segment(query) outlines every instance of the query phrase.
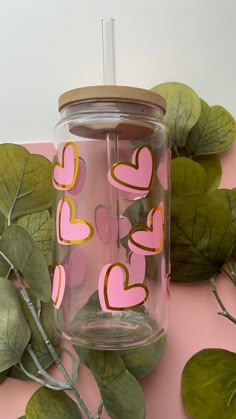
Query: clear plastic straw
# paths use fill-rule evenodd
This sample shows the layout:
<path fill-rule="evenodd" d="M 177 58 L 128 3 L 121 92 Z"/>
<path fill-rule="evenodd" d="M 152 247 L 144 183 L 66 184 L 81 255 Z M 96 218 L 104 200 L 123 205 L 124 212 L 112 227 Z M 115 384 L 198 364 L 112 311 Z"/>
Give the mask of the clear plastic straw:
<path fill-rule="evenodd" d="M 103 58 L 103 79 L 104 85 L 115 85 L 116 83 L 115 37 L 115 19 L 112 18 L 102 19 L 102 36 Z M 108 217 L 109 239 L 109 244 L 111 260 L 112 261 L 116 260 L 118 256 L 117 253 L 120 247 L 120 228 L 119 199 L 119 195 L 117 191 L 114 192 L 112 187 L 108 182 Z M 113 164 L 119 160 L 118 133 L 110 131 L 106 133 L 107 168 L 108 171 Z M 112 218 L 115 213 L 118 224 L 118 233 L 117 248 L 112 236 Z"/>
<path fill-rule="evenodd" d="M 102 19 L 102 34 L 103 56 L 103 77 L 104 85 L 116 85 L 116 73 L 115 50 L 115 19 L 111 18 Z"/>

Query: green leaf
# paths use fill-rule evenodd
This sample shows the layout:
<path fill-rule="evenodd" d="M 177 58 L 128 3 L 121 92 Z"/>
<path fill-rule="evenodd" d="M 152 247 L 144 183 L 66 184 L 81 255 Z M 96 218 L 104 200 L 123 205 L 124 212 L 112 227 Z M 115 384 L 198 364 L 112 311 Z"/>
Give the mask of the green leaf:
<path fill-rule="evenodd" d="M 31 331 L 30 343 L 33 350 L 41 364 L 44 369 L 47 369 L 54 361 L 36 325 L 34 320 L 31 315 L 27 305 L 21 297 L 21 303 L 24 314 Z M 59 350 L 60 338 L 56 333 L 55 329 L 53 325 L 53 306 L 51 302 L 49 303 L 42 303 L 40 320 L 49 339 L 54 348 L 59 355 Z M 21 359 L 21 361 L 26 370 L 32 374 L 37 375 L 37 368 L 31 358 L 27 351 L 25 351 Z M 17 364 L 11 368 L 9 375 L 10 377 L 22 380 L 27 380 L 29 379 L 20 368 Z M 37 311 L 36 300 L 28 288 L 28 293 L 33 304 Z"/>
<path fill-rule="evenodd" d="M 22 416 L 17 419 L 27 419 L 26 416 Z"/>
<path fill-rule="evenodd" d="M 7 277 L 7 276 L 9 272 L 10 266 L 0 254 L 0 277 Z"/>
<path fill-rule="evenodd" d="M 4 215 L 12 220 L 20 216 L 33 212 L 49 208 L 52 204 L 52 184 L 51 180 L 52 166 L 51 162 L 43 156 L 31 154 L 22 146 L 13 144 L 2 144 L 0 147 L 1 162 L 0 169 L 0 209 Z"/>
<path fill-rule="evenodd" d="M 170 130 L 172 143 L 174 148 L 180 147 L 184 147 L 186 143 L 188 134 L 191 129 L 199 119 L 201 111 L 201 103 L 197 94 L 190 87 L 180 83 L 174 82 L 170 82 L 156 86 L 151 90 L 161 95 L 166 99 L 166 113 L 164 119 Z"/>
<path fill-rule="evenodd" d="M 41 250 L 25 229 L 17 225 L 10 225 L 4 232 L 0 241 L 0 249 L 8 258 L 11 261 L 15 268 L 21 272 L 33 291 L 36 297 L 45 302 L 49 302 L 51 297 L 51 282 L 46 260 Z"/>
<path fill-rule="evenodd" d="M 221 178 L 222 173 L 221 164 L 219 159 L 217 155 L 203 155 L 201 156 L 197 156 L 193 159 L 201 165 L 206 172 L 207 176 L 207 185 L 206 190 L 210 192 L 211 191 L 215 190 L 219 186 Z"/>
<path fill-rule="evenodd" d="M 9 370 L 10 369 L 7 369 L 3 371 L 0 373 L 0 384 L 2 384 L 5 380 L 8 374 Z"/>
<path fill-rule="evenodd" d="M 231 216 L 232 223 L 236 226 L 236 188 L 235 188 L 231 190 L 225 189 L 220 189 L 216 190 L 209 194 L 212 197 L 221 205 L 224 205 L 228 210 Z M 231 254 L 231 255 L 236 261 L 236 237 L 235 240 L 233 248 Z"/>
<path fill-rule="evenodd" d="M 180 157 L 172 160 L 171 167 L 171 194 L 172 198 L 190 195 L 202 193 L 206 191 L 207 180 L 207 176 L 205 170 L 197 163 L 188 158 Z"/>
<path fill-rule="evenodd" d="M 140 386 L 134 377 L 127 370 L 118 352 L 114 351 L 101 351 L 89 350 L 88 362 L 99 387 L 102 399 L 103 399 L 106 410 L 112 419 L 119 419 L 123 418 L 136 419 L 145 419 L 145 404 L 143 394 Z"/>
<path fill-rule="evenodd" d="M 146 346 L 119 351 L 117 351 L 120 355 L 128 371 L 137 379 L 142 379 L 147 375 L 155 368 L 159 361 L 165 349 L 166 345 L 166 336 L 163 336 L 162 338 L 155 342 Z M 84 347 L 73 345 L 81 360 L 89 369 L 90 367 L 88 360 L 90 350 Z"/>
<path fill-rule="evenodd" d="M 4 278 L 0 278 L 0 351 L 1 355 L 0 360 L 0 372 L 4 371 L 8 368 L 17 363 L 21 358 L 30 338 L 30 330 L 24 316 L 19 300 L 17 292 L 12 283 Z"/>
<path fill-rule="evenodd" d="M 189 134 L 186 146 L 191 151 L 192 155 L 198 155 L 216 153 L 223 151 L 230 146 L 236 137 L 236 125 L 235 120 L 231 114 L 223 107 L 217 105 L 210 107 L 208 105 L 205 101 L 201 100 L 201 108 L 202 108 L 200 117 L 196 125 L 192 129 Z"/>
<path fill-rule="evenodd" d="M 82 419 L 79 409 L 76 403 L 63 391 L 56 391 L 43 387 L 41 387 L 36 391 L 28 402 L 26 408 L 26 419 Z"/>
<path fill-rule="evenodd" d="M 17 219 L 17 224 L 24 228 L 36 242 L 37 242 L 45 257 L 48 265 L 52 265 L 52 219 L 48 210 L 42 210 L 44 211 L 37 212 L 23 216 Z"/>
<path fill-rule="evenodd" d="M 230 402 L 230 397 L 236 388 L 236 354 L 223 349 L 204 349 L 193 356 L 186 364 L 182 374 L 182 396 L 185 409 L 188 414 L 195 419 L 235 419 L 236 415 L 236 393 Z"/>
<path fill-rule="evenodd" d="M 166 337 L 165 334 L 162 338 L 155 342 L 146 346 L 125 350 L 119 351 L 123 361 L 126 367 L 131 374 L 137 379 L 142 379 L 147 375 L 155 368 L 159 361 L 165 349 L 166 345 Z"/>
<path fill-rule="evenodd" d="M 214 191 L 209 194 L 209 196 L 213 197 L 220 205 L 224 205 L 224 206 L 229 212 L 231 216 L 232 221 L 236 226 L 236 188 L 235 188 L 231 190 L 225 189 L 219 189 Z"/>
<path fill-rule="evenodd" d="M 9 271 L 10 266 L 9 265 L 0 254 L 0 277 L 6 277 Z M 0 211 L 0 235 L 2 235 L 5 225 L 5 220 L 6 220 L 2 213 Z"/>
<path fill-rule="evenodd" d="M 6 219 L 2 213 L 0 211 L 0 235 L 1 235 L 4 229 L 6 221 Z"/>
<path fill-rule="evenodd" d="M 203 194 L 199 194 L 181 198 L 172 199 L 172 229 L 171 252 L 172 274 L 172 280 L 178 282 L 194 282 L 210 278 L 214 274 L 219 272 L 222 266 L 232 250 L 236 232 L 235 226 L 232 224 L 231 217 L 226 208 L 215 201 L 215 199 Z"/>

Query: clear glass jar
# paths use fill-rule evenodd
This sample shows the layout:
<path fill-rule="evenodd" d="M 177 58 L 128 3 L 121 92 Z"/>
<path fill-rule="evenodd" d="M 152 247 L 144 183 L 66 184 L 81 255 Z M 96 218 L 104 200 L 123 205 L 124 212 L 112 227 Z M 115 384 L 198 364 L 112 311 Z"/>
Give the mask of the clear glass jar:
<path fill-rule="evenodd" d="M 165 332 L 167 321 L 167 303 L 169 292 L 169 275 L 170 271 L 169 258 L 169 176 L 170 148 L 168 132 L 162 118 L 165 111 L 165 103 L 162 97 L 153 92 L 137 88 L 114 86 L 97 86 L 82 88 L 67 92 L 60 97 L 59 102 L 61 118 L 55 129 L 54 140 L 56 151 L 53 174 L 55 214 L 54 265 L 53 290 L 52 297 L 55 308 L 55 322 L 58 332 L 65 338 L 79 345 L 99 349 L 121 349 L 148 344 L 160 338 Z"/>

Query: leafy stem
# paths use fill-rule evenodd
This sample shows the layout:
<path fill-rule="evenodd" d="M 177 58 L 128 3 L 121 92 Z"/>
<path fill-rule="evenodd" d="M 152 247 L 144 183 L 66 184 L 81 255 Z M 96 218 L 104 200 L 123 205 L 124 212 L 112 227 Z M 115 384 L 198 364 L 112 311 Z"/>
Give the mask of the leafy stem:
<path fill-rule="evenodd" d="M 104 404 L 102 399 L 99 404 L 97 412 L 96 419 L 100 419 L 101 417 L 102 412 Z"/>
<path fill-rule="evenodd" d="M 21 369 L 24 373 L 27 376 L 31 379 L 35 381 L 39 384 L 50 389 L 57 390 L 61 390 L 61 388 L 60 387 L 56 387 L 49 384 L 45 381 L 38 377 L 28 372 L 23 365 L 22 362 L 19 362 L 19 365 Z"/>
<path fill-rule="evenodd" d="M 33 192 L 33 190 L 29 191 L 26 192 L 19 195 L 19 193 L 21 188 L 24 175 L 24 172 L 22 172 L 22 174 L 20 178 L 18 187 L 14 198 L 11 204 L 7 218 L 8 227 L 11 223 L 11 217 L 15 204 L 17 200 L 28 195 Z"/>
<path fill-rule="evenodd" d="M 233 272 L 232 273 L 230 267 L 227 263 L 227 266 L 229 270 L 229 273 L 226 269 L 222 268 L 222 272 L 231 280 L 234 285 L 236 285 L 236 279 L 233 275 L 232 276 Z"/>
<path fill-rule="evenodd" d="M 14 272 L 17 279 L 20 285 L 21 289 L 21 294 L 30 312 L 41 335 L 46 345 L 54 360 L 64 377 L 68 385 L 68 387 L 75 397 L 78 403 L 88 419 L 93 419 L 92 415 L 79 394 L 76 388 L 76 385 L 71 378 L 66 370 L 59 357 L 56 351 L 50 341 L 46 333 L 36 310 L 30 298 L 24 283 L 23 279 L 20 273 L 14 266 L 5 254 L 0 250 L 0 255 L 4 258 Z M 56 388 L 45 383 L 46 382 L 30 374 L 25 370 L 24 366 L 20 363 L 22 370 L 31 378 L 50 388 Z"/>
<path fill-rule="evenodd" d="M 50 374 L 48 374 L 42 366 L 37 356 L 33 350 L 30 344 L 29 344 L 26 349 L 32 359 L 38 370 L 38 374 L 42 376 L 50 382 L 56 387 L 61 390 L 70 390 L 70 385 L 66 384 L 63 383 L 58 380 L 54 379 Z"/>
<path fill-rule="evenodd" d="M 218 314 L 223 316 L 227 318 L 235 324 L 236 324 L 236 318 L 233 317 L 228 311 L 224 305 L 218 293 L 216 286 L 215 280 L 212 276 L 211 281 L 212 291 L 218 303 L 222 310 L 222 312 L 218 312 Z"/>

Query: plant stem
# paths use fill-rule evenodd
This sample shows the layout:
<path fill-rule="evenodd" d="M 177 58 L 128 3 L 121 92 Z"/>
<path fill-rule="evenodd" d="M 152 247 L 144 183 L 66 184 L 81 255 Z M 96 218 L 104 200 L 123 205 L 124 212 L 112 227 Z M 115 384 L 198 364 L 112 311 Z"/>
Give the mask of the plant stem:
<path fill-rule="evenodd" d="M 67 382 L 70 386 L 70 389 L 73 394 L 78 402 L 81 408 L 86 415 L 88 419 L 93 419 L 93 417 L 82 399 L 77 391 L 76 387 L 66 370 L 53 346 L 47 336 L 42 325 L 37 313 L 32 302 L 31 301 L 26 288 L 19 272 L 14 268 L 15 274 L 22 288 L 21 292 L 22 296 L 28 307 L 34 320 L 43 339 L 48 348 L 48 349 L 57 365 Z"/>
<path fill-rule="evenodd" d="M 41 302 L 37 297 L 36 301 L 37 307 L 37 314 L 40 319 L 41 314 L 42 306 Z"/>
<path fill-rule="evenodd" d="M 21 369 L 24 373 L 27 376 L 31 379 L 35 381 L 41 385 L 50 389 L 52 389 L 56 391 L 58 391 L 65 390 L 58 386 L 51 385 L 47 383 L 43 380 L 36 376 L 30 373 L 26 370 L 21 362 L 19 362 L 19 365 Z"/>
<path fill-rule="evenodd" d="M 211 278 L 212 291 L 218 303 L 222 310 L 222 312 L 218 312 L 218 314 L 223 316 L 227 318 L 235 324 L 236 324 L 236 318 L 233 317 L 228 311 L 221 300 L 216 288 L 216 286 L 214 278 Z"/>
<path fill-rule="evenodd" d="M 33 361 L 38 370 L 38 373 L 53 384 L 54 385 L 58 387 L 62 390 L 69 390 L 70 388 L 70 386 L 63 383 L 58 380 L 54 379 L 51 375 L 48 374 L 42 366 L 37 356 L 33 350 L 30 344 L 29 344 L 26 349 Z"/>
<path fill-rule="evenodd" d="M 104 404 L 102 399 L 99 404 L 97 412 L 96 419 L 100 419 L 101 417 L 102 412 Z"/>
<path fill-rule="evenodd" d="M 226 269 L 222 268 L 222 272 L 230 279 L 232 283 L 236 286 L 236 281 L 232 274 L 231 270 L 229 265 L 227 263 L 227 266 L 230 272 L 229 273 Z"/>
<path fill-rule="evenodd" d="M 86 415 L 88 419 L 93 419 L 93 417 L 83 400 L 77 391 L 75 383 L 74 384 L 72 380 L 67 372 L 58 355 L 50 341 L 44 329 L 40 319 L 34 306 L 30 298 L 20 273 L 19 272 L 5 254 L 0 250 L 0 254 L 7 262 L 11 268 L 14 272 L 17 279 L 21 287 L 21 294 L 31 314 L 42 337 L 45 343 L 55 362 L 62 373 L 66 381 L 70 387 L 70 390 L 75 397 L 79 405 Z"/>

